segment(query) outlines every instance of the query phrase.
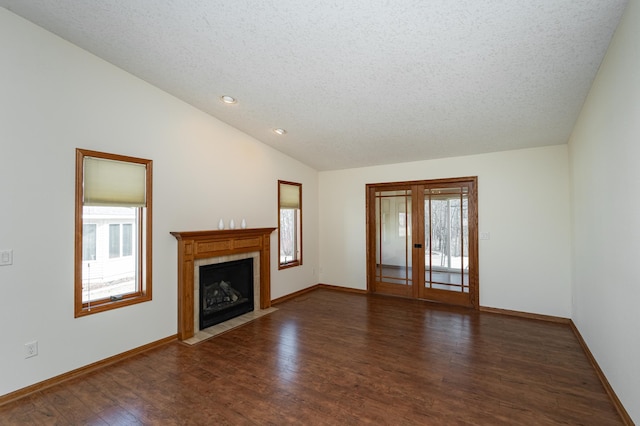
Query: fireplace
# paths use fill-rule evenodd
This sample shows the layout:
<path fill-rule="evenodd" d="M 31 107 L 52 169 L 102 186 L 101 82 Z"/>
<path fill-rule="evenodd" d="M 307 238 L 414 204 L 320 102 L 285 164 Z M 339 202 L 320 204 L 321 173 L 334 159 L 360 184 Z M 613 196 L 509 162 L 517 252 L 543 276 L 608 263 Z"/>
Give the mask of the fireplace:
<path fill-rule="evenodd" d="M 254 270 L 257 280 L 254 277 L 254 312 L 270 308 L 271 304 L 270 289 L 270 235 L 276 228 L 250 228 L 244 229 L 171 232 L 178 242 L 178 339 L 184 341 L 193 337 L 199 326 L 199 294 L 199 277 L 199 266 L 206 264 L 216 263 L 215 259 L 228 256 L 242 255 L 247 258 L 249 253 L 256 252 L 257 256 L 254 261 Z M 224 259 L 232 262 L 238 258 Z"/>
<path fill-rule="evenodd" d="M 254 310 L 254 287 L 253 258 L 199 266 L 199 326 L 201 330 L 214 325 Z"/>

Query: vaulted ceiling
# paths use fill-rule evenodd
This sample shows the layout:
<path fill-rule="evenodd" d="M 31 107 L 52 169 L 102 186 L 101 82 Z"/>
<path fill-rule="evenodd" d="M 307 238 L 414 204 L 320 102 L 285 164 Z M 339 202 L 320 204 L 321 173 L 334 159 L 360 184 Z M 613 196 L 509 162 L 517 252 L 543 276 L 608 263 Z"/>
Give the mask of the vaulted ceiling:
<path fill-rule="evenodd" d="M 566 143 L 628 0 L 357 0 L 353 1 L 247 0 L 0 0 L 0 5 L 319 171 L 430 159 Z M 228 105 L 219 100 L 222 95 L 233 96 L 238 102 Z M 273 132 L 276 127 L 287 130 L 283 136 Z"/>

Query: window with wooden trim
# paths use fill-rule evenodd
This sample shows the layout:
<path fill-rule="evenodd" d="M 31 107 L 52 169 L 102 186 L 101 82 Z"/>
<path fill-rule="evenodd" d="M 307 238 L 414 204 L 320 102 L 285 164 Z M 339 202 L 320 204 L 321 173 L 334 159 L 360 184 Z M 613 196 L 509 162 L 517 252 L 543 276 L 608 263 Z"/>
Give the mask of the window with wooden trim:
<path fill-rule="evenodd" d="M 80 149 L 76 149 L 75 239 L 74 310 L 77 317 L 151 300 L 152 293 L 151 270 L 152 160 Z"/>
<path fill-rule="evenodd" d="M 278 237 L 279 269 L 302 265 L 302 184 L 298 183 L 278 180 Z"/>

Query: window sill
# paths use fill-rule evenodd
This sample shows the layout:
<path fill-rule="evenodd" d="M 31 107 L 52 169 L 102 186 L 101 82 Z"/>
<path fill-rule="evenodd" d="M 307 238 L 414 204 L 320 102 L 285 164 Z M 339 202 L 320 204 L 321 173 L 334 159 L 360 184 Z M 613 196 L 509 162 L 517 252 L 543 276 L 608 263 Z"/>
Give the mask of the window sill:
<path fill-rule="evenodd" d="M 301 266 L 303 262 L 295 260 L 297 261 L 295 261 L 282 264 L 279 264 L 278 267 L 279 270 L 286 269 L 294 267 Z"/>
<path fill-rule="evenodd" d="M 143 294 L 141 295 L 130 295 L 118 300 L 114 300 L 104 299 L 99 301 L 95 301 L 89 308 L 85 303 L 80 309 L 76 309 L 74 318 L 76 318 L 111 310 L 144 302 L 151 301 L 152 299 L 150 294 Z"/>

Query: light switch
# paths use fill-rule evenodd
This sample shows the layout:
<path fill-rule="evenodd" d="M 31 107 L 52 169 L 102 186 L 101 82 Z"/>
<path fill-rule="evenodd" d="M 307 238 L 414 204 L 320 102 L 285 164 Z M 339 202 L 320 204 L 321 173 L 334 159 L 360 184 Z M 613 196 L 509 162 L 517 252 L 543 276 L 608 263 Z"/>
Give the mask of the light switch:
<path fill-rule="evenodd" d="M 479 235 L 479 239 L 482 240 L 489 240 L 490 238 L 490 233 L 488 232 L 480 232 Z"/>
<path fill-rule="evenodd" d="M 0 252 L 0 266 L 3 266 L 12 265 L 13 259 L 13 250 L 3 250 L 1 251 Z"/>

